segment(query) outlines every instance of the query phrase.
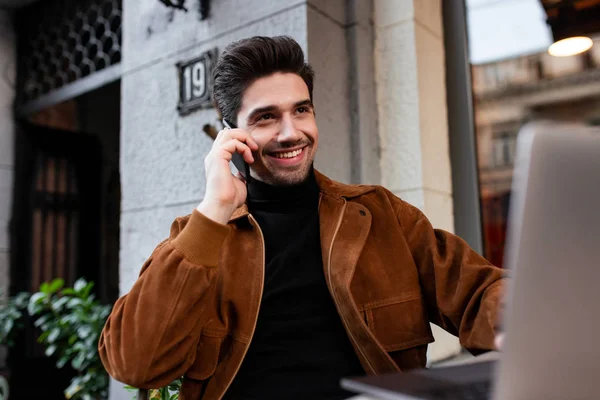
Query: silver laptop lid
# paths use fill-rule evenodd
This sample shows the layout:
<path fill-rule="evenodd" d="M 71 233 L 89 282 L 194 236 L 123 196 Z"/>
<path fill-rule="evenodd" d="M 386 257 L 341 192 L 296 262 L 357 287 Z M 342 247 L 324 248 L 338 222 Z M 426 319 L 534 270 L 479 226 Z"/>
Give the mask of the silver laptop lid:
<path fill-rule="evenodd" d="M 510 211 L 507 261 L 513 277 L 509 290 L 509 304 L 504 321 L 506 336 L 494 399 L 597 399 L 600 380 L 600 130 L 573 125 L 558 125 L 554 123 L 535 123 L 524 127 L 519 135 Z"/>

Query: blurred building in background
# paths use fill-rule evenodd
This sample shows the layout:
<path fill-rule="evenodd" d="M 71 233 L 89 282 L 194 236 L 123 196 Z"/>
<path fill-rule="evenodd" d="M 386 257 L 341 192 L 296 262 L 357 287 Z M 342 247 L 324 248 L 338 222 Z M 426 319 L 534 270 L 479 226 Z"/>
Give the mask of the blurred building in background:
<path fill-rule="evenodd" d="M 580 55 L 560 59 L 547 55 L 546 48 L 558 37 L 596 33 L 600 0 L 469 0 L 465 1 L 413 0 L 0 0 L 0 291 L 36 290 L 40 283 L 60 276 L 70 284 L 80 275 L 95 281 L 99 298 L 110 303 L 130 289 L 145 259 L 167 234 L 174 217 L 189 214 L 202 199 L 204 188 L 203 159 L 213 143 L 209 133 L 221 129 L 217 113 L 210 105 L 210 69 L 221 50 L 232 41 L 255 35 L 291 35 L 300 43 L 316 72 L 314 99 L 321 136 L 316 168 L 333 178 L 348 183 L 381 184 L 424 211 L 436 227 L 460 234 L 476 249 L 501 266 L 516 132 L 525 121 L 541 117 L 598 123 L 598 45 Z M 7 370 L 19 391 L 13 393 L 15 399 L 35 394 L 27 381 L 31 375 L 53 377 L 43 386 L 46 399 L 66 386 L 48 361 L 33 347 L 31 334 L 11 354 L 8 365 L 0 352 L 0 374 Z M 434 361 L 460 354 L 459 343 L 435 329 L 436 341 L 429 354 Z M 111 399 L 131 398 L 117 382 L 111 386 Z M 395 349 L 402 343 L 383 343 Z"/>
<path fill-rule="evenodd" d="M 478 151 L 478 160 L 486 257 L 497 265 L 503 265 L 504 245 L 517 135 L 520 128 L 526 122 L 540 119 L 566 121 L 596 125 L 600 124 L 600 42 L 596 43 L 588 52 L 570 57 L 560 58 L 551 56 L 546 52 L 522 56 L 496 62 L 474 65 L 472 71 Z"/>

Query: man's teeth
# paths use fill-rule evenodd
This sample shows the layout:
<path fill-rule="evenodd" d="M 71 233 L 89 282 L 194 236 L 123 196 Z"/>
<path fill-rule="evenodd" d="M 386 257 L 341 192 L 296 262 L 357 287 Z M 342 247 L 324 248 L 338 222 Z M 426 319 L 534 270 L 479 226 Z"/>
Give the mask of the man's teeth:
<path fill-rule="evenodd" d="M 297 156 L 301 153 L 303 149 L 299 149 L 294 151 L 282 153 L 274 153 L 274 156 L 277 158 L 292 158 Z"/>

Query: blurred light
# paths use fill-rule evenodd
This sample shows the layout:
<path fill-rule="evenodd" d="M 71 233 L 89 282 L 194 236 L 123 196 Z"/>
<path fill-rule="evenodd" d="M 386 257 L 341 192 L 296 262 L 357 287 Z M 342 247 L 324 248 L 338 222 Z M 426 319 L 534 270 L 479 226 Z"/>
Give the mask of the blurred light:
<path fill-rule="evenodd" d="M 590 49 L 593 45 L 593 41 L 589 37 L 581 36 L 571 37 L 560 40 L 553 43 L 548 49 L 548 53 L 553 56 L 558 57 L 565 57 L 574 55 L 582 53 Z"/>

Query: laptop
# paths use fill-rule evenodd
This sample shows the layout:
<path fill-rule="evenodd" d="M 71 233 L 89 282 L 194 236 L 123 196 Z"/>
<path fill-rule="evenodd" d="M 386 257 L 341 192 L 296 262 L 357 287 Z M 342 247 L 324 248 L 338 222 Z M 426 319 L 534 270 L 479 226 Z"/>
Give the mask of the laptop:
<path fill-rule="evenodd" d="M 502 351 L 497 360 L 486 360 L 469 364 L 411 372 L 341 380 L 342 388 L 378 399 L 403 400 L 430 399 L 556 400 L 600 399 L 600 129 L 574 125 L 562 125 L 555 122 L 536 122 L 524 126 L 519 132 L 509 216 L 506 262 L 511 274 L 505 315 L 503 323 L 505 335 Z"/>

